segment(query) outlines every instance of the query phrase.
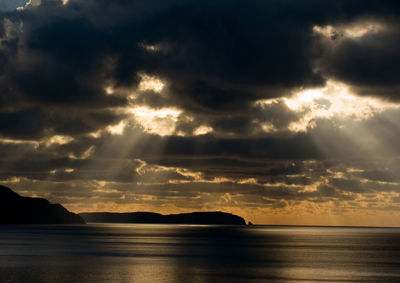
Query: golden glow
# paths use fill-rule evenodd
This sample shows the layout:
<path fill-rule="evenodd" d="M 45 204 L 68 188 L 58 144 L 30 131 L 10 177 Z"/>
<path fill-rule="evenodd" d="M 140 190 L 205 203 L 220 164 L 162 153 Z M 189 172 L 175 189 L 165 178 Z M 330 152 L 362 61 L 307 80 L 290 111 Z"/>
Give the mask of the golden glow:
<path fill-rule="evenodd" d="M 178 195 L 159 195 L 159 191 L 151 191 L 150 186 L 145 194 L 140 184 L 125 184 L 102 181 L 81 181 L 73 185 L 78 188 L 90 186 L 93 197 L 79 196 L 70 196 L 63 198 L 69 200 L 63 205 L 68 209 L 75 212 L 94 211 L 109 211 L 120 212 L 143 211 L 153 211 L 166 214 L 196 211 L 208 211 L 219 210 L 240 215 L 248 221 L 258 224 L 331 225 L 366 225 L 389 226 L 400 226 L 400 214 L 399 205 L 393 202 L 393 198 L 399 198 L 399 192 L 385 192 L 369 195 L 347 193 L 356 197 L 349 200 L 333 199 L 322 202 L 312 200 L 290 200 L 271 198 L 259 195 L 246 195 L 236 192 L 200 192 L 191 196 L 185 195 L 184 191 L 191 189 L 189 185 L 165 188 L 168 191 L 176 193 Z M 42 188 L 47 186 L 54 187 L 58 183 L 45 181 L 20 180 L 19 178 L 11 178 L 0 182 L 5 185 L 12 182 L 25 182 L 19 187 Z M 18 193 L 28 196 L 46 197 L 46 193 L 38 194 L 22 189 L 15 189 Z M 237 180 L 237 183 L 256 185 L 256 180 L 250 178 L 243 180 Z M 314 183 L 300 192 L 307 193 L 314 193 Z M 180 168 L 179 172 L 196 177 L 193 171 Z M 160 171 L 169 167 L 159 166 Z M 171 166 L 168 171 L 173 171 Z M 365 213 L 368 208 L 369 214 Z M 49 194 L 51 201 L 54 201 Z M 182 196 L 178 192 L 183 192 Z"/>
<path fill-rule="evenodd" d="M 153 44 L 139 43 L 138 45 L 144 49 L 149 52 L 157 52 L 162 50 L 163 48 L 162 44 Z"/>
<path fill-rule="evenodd" d="M 258 100 L 254 102 L 254 105 L 260 107 L 262 107 L 276 103 L 279 103 L 279 99 L 273 98 L 275 99 L 268 99 Z"/>
<path fill-rule="evenodd" d="M 290 99 L 286 98 L 284 100 L 287 106 L 291 109 L 297 111 L 306 106 L 311 104 L 314 100 L 322 97 L 324 89 L 312 89 L 303 91 L 297 93 L 295 97 Z"/>
<path fill-rule="evenodd" d="M 392 103 L 371 97 L 360 97 L 350 91 L 348 86 L 333 80 L 328 80 L 324 88 L 309 89 L 301 90 L 293 93 L 291 97 L 286 97 L 273 99 L 259 100 L 253 104 L 257 107 L 264 108 L 270 105 L 283 103 L 291 110 L 299 114 L 299 119 L 289 124 L 288 129 L 294 132 L 305 132 L 309 128 L 314 128 L 316 119 L 347 118 L 345 119 L 364 120 L 370 118 L 377 113 L 390 108 L 400 108 L 399 104 Z M 266 122 L 259 125 L 263 132 L 269 133 L 277 130 L 272 123 Z"/>
<path fill-rule="evenodd" d="M 207 193 L 201 193 L 199 196 L 190 198 L 180 197 L 172 197 L 167 201 L 163 201 L 160 206 L 160 197 L 152 194 L 140 194 L 136 195 L 128 191 L 123 193 L 119 192 L 120 196 L 116 200 L 129 200 L 136 201 L 134 205 L 127 202 L 113 201 L 103 201 L 97 200 L 91 203 L 80 202 L 68 204 L 65 206 L 75 212 L 90 211 L 109 211 L 120 212 L 143 211 L 154 211 L 165 214 L 172 213 L 178 213 L 196 211 L 207 211 L 218 210 L 237 214 L 256 224 L 289 225 L 354 225 L 399 226 L 400 211 L 385 211 L 384 206 L 390 204 L 390 197 L 386 194 L 381 196 L 378 201 L 381 203 L 373 208 L 368 205 L 368 200 L 357 200 L 357 208 L 354 203 L 343 201 L 339 204 L 335 201 L 329 201 L 322 203 L 310 201 L 302 201 L 286 200 L 276 201 L 280 205 L 275 206 L 265 205 L 267 206 L 248 207 L 237 198 L 241 195 L 229 193 L 214 194 L 211 196 Z M 111 193 L 118 194 L 118 190 L 104 188 L 100 188 L 95 192 L 100 193 Z M 196 204 L 203 204 L 199 207 L 189 207 Z M 268 198 L 262 197 L 258 199 L 268 201 Z M 365 214 L 365 209 L 368 209 L 369 213 Z"/>
<path fill-rule="evenodd" d="M 330 169 L 327 169 L 327 172 L 333 177 L 337 179 L 346 179 L 347 177 L 344 172 L 338 171 L 334 171 Z"/>
<path fill-rule="evenodd" d="M 317 25 L 313 27 L 313 32 L 326 38 L 331 39 L 340 39 L 341 37 L 352 38 L 357 39 L 355 38 L 360 38 L 367 35 L 372 34 L 380 33 L 387 30 L 387 25 L 381 22 L 375 20 L 361 19 L 351 23 L 334 26 L 333 25 L 319 26 Z"/>
<path fill-rule="evenodd" d="M 354 119 L 357 120 L 364 120 L 372 117 L 377 113 L 390 108 L 399 108 L 400 105 L 380 100 L 376 98 L 368 97 L 361 97 L 351 93 L 349 89 L 345 84 L 329 80 L 324 88 L 313 89 L 305 90 L 295 93 L 290 97 L 281 99 L 290 110 L 302 114 L 299 120 L 290 124 L 288 128 L 292 131 L 297 132 L 305 131 L 315 126 L 315 120 L 321 118 L 333 118 L 333 117 Z M 258 104 L 263 105 L 261 100 Z"/>
<path fill-rule="evenodd" d="M 139 159 L 136 159 L 134 160 L 140 164 L 136 169 L 136 172 L 140 175 L 144 173 L 145 172 L 145 168 L 147 165 L 148 164 L 144 161 Z"/>
<path fill-rule="evenodd" d="M 195 132 L 194 130 L 193 135 L 197 136 L 201 135 L 205 135 L 210 133 L 214 130 L 212 128 L 208 126 L 203 125 L 195 129 Z"/>
<path fill-rule="evenodd" d="M 4 180 L 2 180 L 2 182 L 11 183 L 18 183 L 22 180 L 20 178 L 13 176 L 15 177 L 11 177 Z"/>
<path fill-rule="evenodd" d="M 358 173 L 363 172 L 366 170 L 355 168 L 347 168 L 346 172 L 347 171 L 349 173 Z"/>
<path fill-rule="evenodd" d="M 138 89 L 140 91 L 153 91 L 159 93 L 163 90 L 165 86 L 165 82 L 164 82 L 160 79 L 154 76 L 151 76 L 143 73 L 139 73 L 141 80 L 139 84 Z"/>
<path fill-rule="evenodd" d="M 118 193 L 120 192 L 116 189 L 114 189 L 104 188 L 104 187 L 106 183 L 104 182 L 99 182 L 99 187 L 98 187 L 94 190 L 93 191 L 93 192 L 104 193 Z"/>
<path fill-rule="evenodd" d="M 0 143 L 11 144 L 31 144 L 37 146 L 39 145 L 39 143 L 38 141 L 26 140 L 10 139 L 0 139 Z"/>
<path fill-rule="evenodd" d="M 160 50 L 160 47 L 157 45 L 145 45 L 143 46 L 147 51 L 151 52 L 155 52 Z"/>
<path fill-rule="evenodd" d="M 142 127 L 145 132 L 161 136 L 167 136 L 171 135 L 180 136 L 189 136 L 191 135 L 196 136 L 205 135 L 213 132 L 213 128 L 206 125 L 201 125 L 191 131 L 185 132 L 176 128 L 179 123 L 187 125 L 190 125 L 195 122 L 194 117 L 186 114 L 181 110 L 175 107 L 153 108 L 145 106 L 135 106 L 132 101 L 131 107 L 126 110 L 132 116 L 134 123 L 135 123 Z M 117 130 L 109 127 L 109 131 L 111 129 Z"/>
<path fill-rule="evenodd" d="M 115 90 L 114 90 L 113 86 L 106 86 L 104 90 L 107 95 L 111 95 L 114 94 Z"/>
<path fill-rule="evenodd" d="M 95 145 L 94 147 L 93 145 L 89 147 L 86 151 L 81 154 L 83 155 L 77 156 L 72 154 L 68 156 L 69 158 L 74 159 L 86 159 L 93 155 L 93 154 L 95 151 Z"/>
<path fill-rule="evenodd" d="M 67 136 L 60 135 L 57 135 L 53 136 L 44 140 L 44 144 L 45 142 L 46 146 L 49 146 L 53 144 L 67 144 L 73 141 L 74 139 L 74 138 Z"/>
<path fill-rule="evenodd" d="M 99 130 L 95 132 L 93 132 L 88 134 L 88 136 L 92 137 L 96 139 L 100 138 L 103 132 L 103 130 Z"/>
<path fill-rule="evenodd" d="M 200 180 L 204 177 L 203 176 L 201 172 L 193 172 L 187 169 L 183 168 L 178 168 L 177 167 L 176 172 L 183 176 L 189 177 L 193 178 L 194 181 L 202 181 Z"/>
<path fill-rule="evenodd" d="M 239 184 L 258 184 L 257 179 L 253 178 L 248 178 L 246 179 L 241 179 L 236 182 Z"/>
<path fill-rule="evenodd" d="M 108 132 L 114 135 L 122 135 L 126 126 L 126 122 L 123 120 L 117 124 L 112 126 L 108 126 L 107 129 Z"/>
<path fill-rule="evenodd" d="M 276 132 L 277 129 L 276 128 L 272 123 L 261 123 L 260 125 L 262 130 L 266 133 L 271 133 Z"/>
<path fill-rule="evenodd" d="M 386 26 L 382 24 L 378 23 L 362 23 L 356 24 L 358 23 L 347 26 L 344 30 L 344 32 L 346 36 L 355 38 L 364 36 L 368 34 L 372 34 L 381 32 L 385 30 Z"/>
<path fill-rule="evenodd" d="M 329 25 L 325 26 L 317 26 L 317 25 L 313 27 L 313 32 L 317 34 L 319 34 L 325 37 L 330 38 L 334 36 L 335 36 L 336 30 L 333 26 Z"/>
<path fill-rule="evenodd" d="M 176 124 L 178 121 L 178 117 L 181 115 L 182 111 L 175 108 L 168 108 L 154 109 L 146 107 L 137 107 L 129 109 L 133 115 L 136 121 L 146 132 L 162 136 L 171 135 L 175 132 Z"/>

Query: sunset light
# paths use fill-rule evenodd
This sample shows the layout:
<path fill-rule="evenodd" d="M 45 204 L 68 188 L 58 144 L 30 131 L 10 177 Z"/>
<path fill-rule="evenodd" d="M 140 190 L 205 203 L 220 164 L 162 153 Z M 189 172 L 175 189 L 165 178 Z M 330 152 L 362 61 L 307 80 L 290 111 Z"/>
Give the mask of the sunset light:
<path fill-rule="evenodd" d="M 276 0 L 272 1 L 148 0 L 0 0 L 0 282 L 32 283 L 109 282 L 194 282 L 400 282 L 400 148 L 400 0 Z"/>

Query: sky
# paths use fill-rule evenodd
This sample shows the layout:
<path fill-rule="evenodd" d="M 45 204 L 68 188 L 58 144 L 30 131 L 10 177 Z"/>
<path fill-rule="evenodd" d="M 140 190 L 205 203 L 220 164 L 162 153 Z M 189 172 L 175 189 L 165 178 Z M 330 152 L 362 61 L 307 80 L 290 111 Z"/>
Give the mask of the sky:
<path fill-rule="evenodd" d="M 104 211 L 152 211 L 162 213 L 175 213 L 195 211 L 223 211 L 237 214 L 254 223 L 261 224 L 400 226 L 400 1 L 296 0 L 247 1 L 137 0 L 0 0 L 0 182 L 24 196 L 43 197 L 58 203 L 75 212 Z"/>

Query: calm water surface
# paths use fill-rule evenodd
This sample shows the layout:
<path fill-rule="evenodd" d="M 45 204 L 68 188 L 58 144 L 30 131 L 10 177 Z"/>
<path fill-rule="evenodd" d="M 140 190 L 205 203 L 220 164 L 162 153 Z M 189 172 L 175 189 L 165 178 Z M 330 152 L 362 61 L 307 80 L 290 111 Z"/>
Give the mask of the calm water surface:
<path fill-rule="evenodd" d="M 243 227 L 221 226 L 152 225 L 140 224 L 89 224 L 87 225 L 74 225 L 0 226 L 0 282 L 100 282 L 273 282 L 400 282 L 400 229 L 378 228 L 342 228 L 247 226 Z"/>

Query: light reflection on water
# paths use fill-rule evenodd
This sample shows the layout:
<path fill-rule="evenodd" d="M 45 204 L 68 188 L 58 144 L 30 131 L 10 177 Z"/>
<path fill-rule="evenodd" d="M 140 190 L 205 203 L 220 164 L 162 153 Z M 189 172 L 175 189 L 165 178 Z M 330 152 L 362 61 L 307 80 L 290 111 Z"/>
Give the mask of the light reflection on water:
<path fill-rule="evenodd" d="M 261 281 L 276 282 L 314 281 L 343 282 L 400 282 L 400 229 L 378 228 L 279 227 L 255 226 L 234 227 L 230 226 L 199 226 L 132 224 L 90 224 L 86 225 L 0 226 L 0 282 L 190 282 L 257 282 Z"/>

